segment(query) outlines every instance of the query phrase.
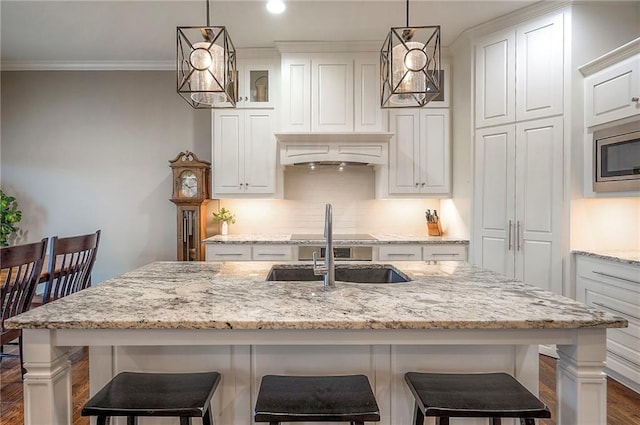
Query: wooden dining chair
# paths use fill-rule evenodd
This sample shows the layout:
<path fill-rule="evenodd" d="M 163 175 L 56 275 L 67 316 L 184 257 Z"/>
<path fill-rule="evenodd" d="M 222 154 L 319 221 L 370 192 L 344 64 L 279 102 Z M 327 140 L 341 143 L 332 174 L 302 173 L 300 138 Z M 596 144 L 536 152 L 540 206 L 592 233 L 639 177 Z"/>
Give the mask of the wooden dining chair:
<path fill-rule="evenodd" d="M 43 238 L 40 242 L 22 245 L 0 248 L 0 280 L 2 284 L 0 291 L 0 301 L 2 324 L 0 336 L 0 347 L 18 339 L 20 357 L 22 373 L 24 374 L 24 370 L 22 358 L 22 346 L 21 329 L 5 329 L 5 321 L 28 310 L 40 278 L 46 253 L 47 238 Z M 6 354 L 2 351 L 0 357 L 17 356 L 14 354 Z"/>
<path fill-rule="evenodd" d="M 49 258 L 49 272 L 43 296 L 42 303 L 45 304 L 86 288 L 91 285 L 91 274 L 96 258 L 101 231 L 97 229 L 96 233 L 62 238 L 56 236 L 51 238 L 51 248 Z"/>

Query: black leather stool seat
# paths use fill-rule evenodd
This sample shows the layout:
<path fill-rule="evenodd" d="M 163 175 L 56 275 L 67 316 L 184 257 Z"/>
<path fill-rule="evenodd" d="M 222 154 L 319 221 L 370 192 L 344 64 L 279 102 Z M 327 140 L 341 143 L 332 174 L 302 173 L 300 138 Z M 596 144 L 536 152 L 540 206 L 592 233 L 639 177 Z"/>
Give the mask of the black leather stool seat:
<path fill-rule="evenodd" d="M 380 421 L 380 412 L 368 379 L 365 375 L 329 376 L 288 376 L 266 375 L 262 379 L 255 408 L 254 417 L 255 422 L 268 422 L 272 424 L 283 422 L 350 422 L 354 424 L 364 424 L 364 421 Z"/>
<path fill-rule="evenodd" d="M 84 406 L 81 413 L 82 416 L 98 416 L 97 424 L 102 424 L 106 423 L 106 417 L 115 416 L 127 416 L 129 425 L 136 423 L 136 417 L 143 416 L 166 417 L 180 417 L 180 424 L 190 424 L 192 417 L 202 418 L 204 425 L 210 425 L 212 421 L 210 407 L 210 401 L 220 381 L 220 374 L 216 372 L 192 373 L 150 373 L 122 372 L 117 375 L 93 396 Z"/>
<path fill-rule="evenodd" d="M 422 425 L 425 416 L 442 418 L 439 424 L 448 424 L 448 418 L 457 417 L 494 418 L 492 424 L 500 424 L 500 418 L 521 418 L 521 424 L 534 424 L 534 418 L 550 418 L 551 414 L 547 406 L 509 374 L 503 373 L 455 374 L 422 373 L 409 372 L 405 374 L 405 379 L 415 399 L 414 423 Z"/>

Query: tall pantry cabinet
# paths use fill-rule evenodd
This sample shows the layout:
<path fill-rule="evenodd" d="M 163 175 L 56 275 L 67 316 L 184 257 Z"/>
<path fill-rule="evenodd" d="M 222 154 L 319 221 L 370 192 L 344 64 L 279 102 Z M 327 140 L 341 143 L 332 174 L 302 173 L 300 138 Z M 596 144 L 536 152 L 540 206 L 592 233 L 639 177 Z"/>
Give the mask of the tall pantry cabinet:
<path fill-rule="evenodd" d="M 564 12 L 555 12 L 476 39 L 474 43 L 475 59 L 474 214 L 473 242 L 475 263 L 485 268 L 490 269 L 557 293 L 562 293 L 562 233 L 564 109 Z"/>

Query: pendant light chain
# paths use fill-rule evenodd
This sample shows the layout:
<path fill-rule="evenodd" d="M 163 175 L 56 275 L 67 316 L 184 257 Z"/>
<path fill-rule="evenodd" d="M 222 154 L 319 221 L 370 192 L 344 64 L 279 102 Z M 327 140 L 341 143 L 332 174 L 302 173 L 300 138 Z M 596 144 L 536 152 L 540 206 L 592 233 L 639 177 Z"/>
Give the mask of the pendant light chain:
<path fill-rule="evenodd" d="M 406 27 L 409 27 L 409 0 L 406 0 Z"/>
<path fill-rule="evenodd" d="M 210 27 L 210 0 L 207 0 L 206 3 L 206 26 L 209 27 Z"/>

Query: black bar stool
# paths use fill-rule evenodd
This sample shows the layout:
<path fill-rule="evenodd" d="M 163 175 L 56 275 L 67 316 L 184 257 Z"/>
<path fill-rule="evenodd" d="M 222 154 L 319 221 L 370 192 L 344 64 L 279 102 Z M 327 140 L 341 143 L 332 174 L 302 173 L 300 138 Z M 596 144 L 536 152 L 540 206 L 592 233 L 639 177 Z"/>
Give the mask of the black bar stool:
<path fill-rule="evenodd" d="M 220 374 L 216 372 L 192 373 L 145 373 L 123 372 L 117 375 L 91 398 L 84 406 L 81 412 L 81 416 L 97 416 L 97 425 L 106 425 L 106 417 L 117 416 L 127 416 L 127 425 L 136 425 L 138 416 L 162 417 L 180 417 L 180 425 L 189 425 L 193 417 L 202 418 L 203 425 L 212 425 L 213 421 L 211 414 L 210 401 L 220 381 Z"/>
<path fill-rule="evenodd" d="M 380 412 L 367 377 L 363 375 L 331 376 L 289 376 L 267 375 L 262 378 L 254 413 L 254 422 L 268 422 L 272 425 L 277 425 L 283 422 L 349 422 L 353 425 L 364 425 L 365 421 L 380 421 Z"/>
<path fill-rule="evenodd" d="M 415 399 L 414 418 L 414 425 L 423 425 L 425 416 L 439 418 L 435 421 L 437 425 L 448 425 L 450 417 L 492 418 L 492 425 L 500 425 L 502 418 L 520 418 L 521 425 L 535 425 L 535 418 L 550 418 L 551 414 L 547 406 L 509 374 L 503 373 L 455 374 L 422 373 L 409 372 L 405 374 L 405 379 Z"/>

